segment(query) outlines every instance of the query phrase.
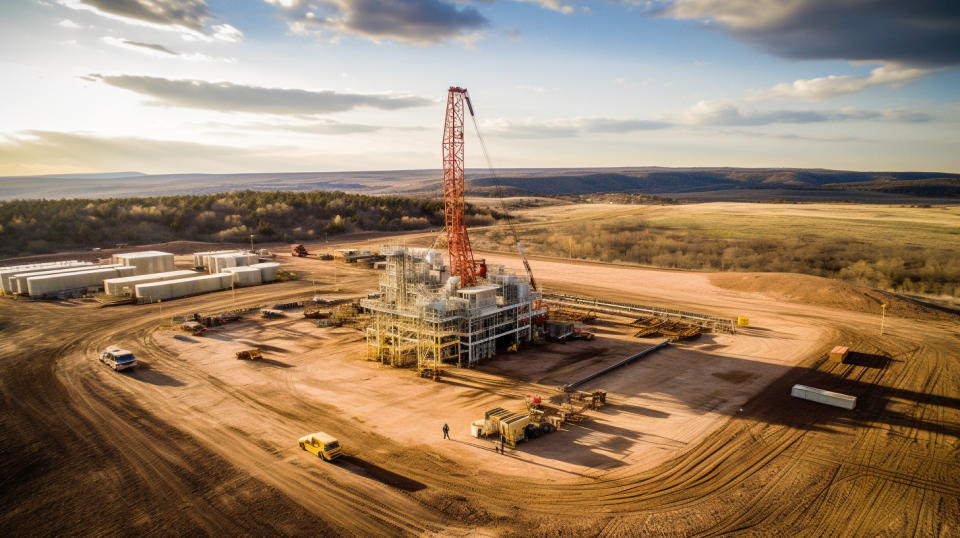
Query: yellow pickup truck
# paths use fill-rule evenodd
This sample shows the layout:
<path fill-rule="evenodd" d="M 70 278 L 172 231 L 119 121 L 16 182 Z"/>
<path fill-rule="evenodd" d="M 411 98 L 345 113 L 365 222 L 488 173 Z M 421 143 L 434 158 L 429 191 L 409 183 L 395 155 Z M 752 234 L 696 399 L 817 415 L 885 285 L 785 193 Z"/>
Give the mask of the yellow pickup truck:
<path fill-rule="evenodd" d="M 299 439 L 299 444 L 300 448 L 317 455 L 322 459 L 326 461 L 330 461 L 342 455 L 342 449 L 337 439 L 327 433 L 321 432 L 305 435 Z"/>

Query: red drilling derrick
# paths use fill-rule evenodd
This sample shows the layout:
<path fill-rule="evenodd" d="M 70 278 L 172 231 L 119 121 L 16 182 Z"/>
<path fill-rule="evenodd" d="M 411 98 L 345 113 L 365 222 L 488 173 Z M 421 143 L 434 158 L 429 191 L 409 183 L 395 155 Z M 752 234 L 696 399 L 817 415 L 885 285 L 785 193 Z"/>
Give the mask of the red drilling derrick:
<path fill-rule="evenodd" d="M 452 86 L 448 92 L 442 148 L 443 156 L 443 184 L 445 219 L 450 266 L 450 274 L 460 276 L 460 287 L 468 287 L 477 285 L 477 278 L 485 276 L 485 265 L 483 260 L 475 261 L 467 231 L 465 216 L 464 157 L 464 104 L 472 111 L 469 95 L 466 89 Z"/>

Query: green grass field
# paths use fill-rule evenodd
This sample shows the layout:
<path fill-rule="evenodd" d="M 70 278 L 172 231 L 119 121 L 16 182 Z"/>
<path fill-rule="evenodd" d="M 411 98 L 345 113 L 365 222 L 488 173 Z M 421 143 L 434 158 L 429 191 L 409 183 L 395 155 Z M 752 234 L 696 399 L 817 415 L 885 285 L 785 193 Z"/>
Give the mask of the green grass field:
<path fill-rule="evenodd" d="M 515 210 L 523 243 L 531 254 L 699 270 L 796 272 L 831 277 L 883 289 L 936 296 L 960 297 L 960 206 L 912 207 L 842 204 L 718 203 L 661 206 L 602 204 L 573 204 Z M 513 249 L 511 234 L 501 226 L 472 231 L 473 241 L 478 248 L 509 251 Z"/>

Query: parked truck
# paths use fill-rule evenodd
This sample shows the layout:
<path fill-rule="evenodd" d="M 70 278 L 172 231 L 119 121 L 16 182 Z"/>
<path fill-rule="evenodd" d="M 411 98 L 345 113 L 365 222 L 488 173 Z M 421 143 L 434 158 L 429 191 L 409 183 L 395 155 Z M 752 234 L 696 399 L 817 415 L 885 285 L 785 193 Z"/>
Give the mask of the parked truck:
<path fill-rule="evenodd" d="M 301 244 L 292 244 L 291 247 L 291 255 L 295 257 L 305 257 L 309 255 L 305 247 Z"/>

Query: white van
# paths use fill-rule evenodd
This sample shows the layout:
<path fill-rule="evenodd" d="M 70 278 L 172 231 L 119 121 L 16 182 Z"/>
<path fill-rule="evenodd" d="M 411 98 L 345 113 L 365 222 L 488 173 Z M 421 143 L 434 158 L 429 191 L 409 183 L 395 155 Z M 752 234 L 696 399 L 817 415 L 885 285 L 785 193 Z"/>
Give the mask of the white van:
<path fill-rule="evenodd" d="M 137 363 L 133 354 L 129 351 L 119 348 L 113 347 L 107 349 L 99 355 L 100 361 L 108 365 L 116 371 L 119 371 L 135 367 Z"/>

